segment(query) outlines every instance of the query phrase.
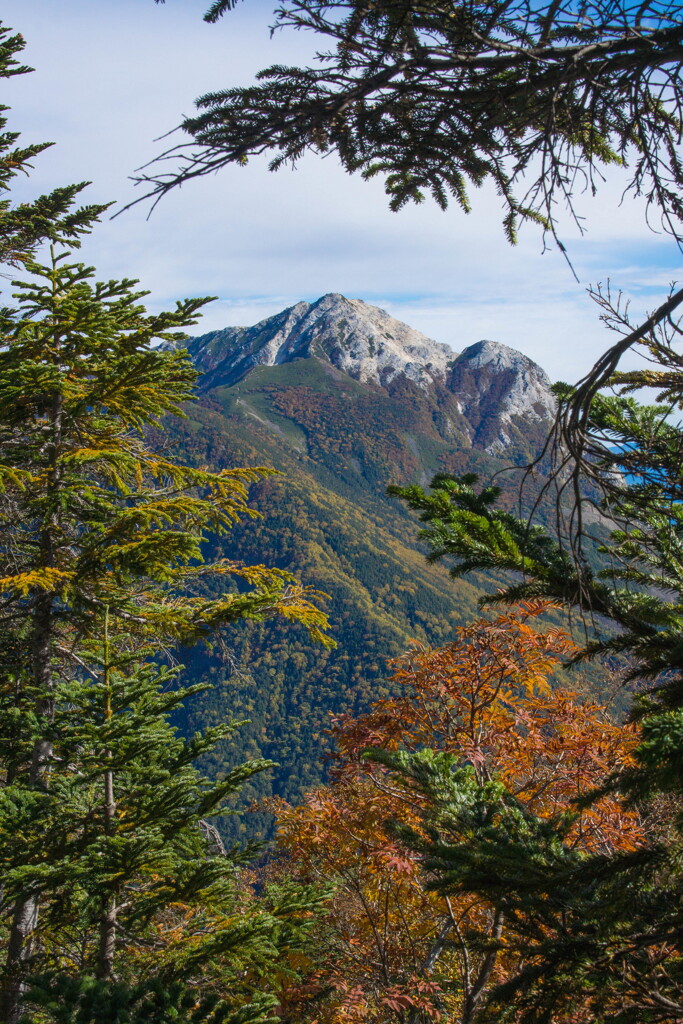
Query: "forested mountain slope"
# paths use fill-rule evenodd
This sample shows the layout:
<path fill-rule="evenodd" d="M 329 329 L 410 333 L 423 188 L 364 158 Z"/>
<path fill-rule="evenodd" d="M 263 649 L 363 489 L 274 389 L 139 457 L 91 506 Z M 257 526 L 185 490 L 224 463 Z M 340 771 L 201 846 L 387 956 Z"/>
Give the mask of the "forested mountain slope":
<path fill-rule="evenodd" d="M 231 632 L 229 655 L 194 651 L 185 658 L 192 677 L 209 677 L 214 688 L 196 700 L 186 728 L 235 716 L 251 720 L 237 732 L 233 751 L 220 750 L 212 771 L 221 771 L 220 761 L 258 753 L 279 761 L 279 770 L 252 786 L 252 795 L 273 791 L 292 798 L 320 778 L 330 714 L 359 711 L 387 690 L 387 659 L 402 652 L 414 637 L 443 643 L 455 626 L 473 618 L 480 590 L 473 583 L 450 580 L 443 566 L 427 564 L 417 538 L 416 520 L 385 493 L 388 483 L 428 482 L 436 471 L 476 472 L 487 478 L 510 465 L 523 466 L 539 450 L 552 419 L 553 402 L 546 373 L 520 353 L 490 341 L 480 342 L 457 354 L 363 302 L 329 294 L 313 304 L 301 303 L 251 328 L 230 328 L 193 339 L 187 347 L 203 373 L 200 403 L 190 409 L 190 419 L 168 424 L 165 442 L 214 467 L 250 464 L 273 467 L 283 473 L 253 488 L 254 503 L 265 518 L 238 526 L 215 554 L 294 569 L 302 579 L 324 591 L 337 648 L 330 652 L 312 646 L 303 631 L 268 622 Z M 513 502 L 517 498 L 519 470 L 497 478 Z"/>

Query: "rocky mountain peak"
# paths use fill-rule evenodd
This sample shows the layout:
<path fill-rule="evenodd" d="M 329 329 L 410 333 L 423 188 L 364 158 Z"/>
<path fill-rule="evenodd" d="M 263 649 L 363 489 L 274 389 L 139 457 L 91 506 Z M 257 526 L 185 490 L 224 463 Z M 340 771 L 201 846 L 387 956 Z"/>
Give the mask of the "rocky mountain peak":
<path fill-rule="evenodd" d="M 205 385 L 214 387 L 220 377 L 222 383 L 234 383 L 256 365 L 277 365 L 302 357 L 320 357 L 360 382 L 385 385 L 401 374 L 423 387 L 427 387 L 437 378 L 444 378 L 455 354 L 447 345 L 434 341 L 380 309 L 358 299 L 349 299 L 338 293 L 329 293 L 312 303 L 301 302 L 249 328 L 229 328 L 192 339 L 189 349 L 198 366 L 209 375 Z"/>
<path fill-rule="evenodd" d="M 350 376 L 362 382 L 388 383 L 401 373 L 416 383 L 426 386 L 437 377 L 444 377 L 448 364 L 455 355 L 449 346 L 435 341 L 391 316 L 384 310 L 357 299 L 349 299 L 334 293 L 324 296 L 311 306 L 304 329 L 310 336 L 312 342 L 317 341 L 332 363 Z"/>
<path fill-rule="evenodd" d="M 472 367 L 480 367 L 492 364 L 499 371 L 511 369 L 518 371 L 527 366 L 537 366 L 530 359 L 517 350 L 495 341 L 484 339 L 465 348 L 460 355 L 460 359 L 468 361 Z"/>
<path fill-rule="evenodd" d="M 547 375 L 537 364 L 517 350 L 490 340 L 478 341 L 457 355 L 448 345 L 433 340 L 382 310 L 359 299 L 350 299 L 338 293 L 329 293 L 311 303 L 302 301 L 250 327 L 232 327 L 193 338 L 188 347 L 197 367 L 203 371 L 202 389 L 237 385 L 257 366 L 278 366 L 300 359 L 314 359 L 363 384 L 383 389 L 393 395 L 404 394 L 404 382 L 417 387 L 425 400 L 443 413 L 445 430 L 459 431 L 472 445 L 494 452 L 519 442 L 533 423 L 532 432 L 545 429 L 554 414 L 555 405 Z"/>
<path fill-rule="evenodd" d="M 457 398 L 460 410 L 473 426 L 475 439 L 480 435 L 484 427 L 496 424 L 495 436 L 488 440 L 487 449 L 493 451 L 506 447 L 510 441 L 508 426 L 516 416 L 529 421 L 550 421 L 555 415 L 555 400 L 551 392 L 550 378 L 539 365 L 519 351 L 491 340 L 482 340 L 464 349 L 453 364 L 447 386 Z"/>

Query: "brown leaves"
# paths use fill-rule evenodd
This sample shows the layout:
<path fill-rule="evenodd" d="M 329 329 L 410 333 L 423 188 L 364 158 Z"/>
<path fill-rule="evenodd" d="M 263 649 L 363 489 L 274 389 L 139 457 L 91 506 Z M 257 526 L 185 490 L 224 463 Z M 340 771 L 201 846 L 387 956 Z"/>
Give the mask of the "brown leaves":
<path fill-rule="evenodd" d="M 388 824 L 390 819 L 421 830 L 422 798 L 362 756 L 367 747 L 416 750 L 427 747 L 446 752 L 473 766 L 481 782 L 497 777 L 536 814 L 547 818 L 576 808 L 576 800 L 602 785 L 611 773 L 629 766 L 637 739 L 635 727 L 613 724 L 598 703 L 582 703 L 572 690 L 552 690 L 548 679 L 560 662 L 575 651 L 571 638 L 557 627 L 538 628 L 534 620 L 549 607 L 540 601 L 457 630 L 454 642 L 434 650 L 418 643 L 393 665 L 397 696 L 378 701 L 367 715 L 336 718 L 331 729 L 337 746 L 331 785 L 312 791 L 300 808 L 278 803 L 279 846 L 302 878 L 337 882 L 336 893 L 330 907 L 328 965 L 318 976 L 319 1024 L 404 1021 L 417 1011 L 432 1019 L 457 1019 L 482 980 L 486 985 L 503 979 L 517 964 L 503 952 L 492 960 L 471 937 L 501 930 L 493 907 L 469 897 L 452 902 L 432 892 L 415 854 L 403 847 Z M 643 839 L 643 826 L 634 811 L 624 809 L 615 796 L 606 796 L 577 813 L 568 840 L 587 852 L 635 848 Z M 311 1020 L 298 1016 L 288 1003 L 291 1020 Z"/>

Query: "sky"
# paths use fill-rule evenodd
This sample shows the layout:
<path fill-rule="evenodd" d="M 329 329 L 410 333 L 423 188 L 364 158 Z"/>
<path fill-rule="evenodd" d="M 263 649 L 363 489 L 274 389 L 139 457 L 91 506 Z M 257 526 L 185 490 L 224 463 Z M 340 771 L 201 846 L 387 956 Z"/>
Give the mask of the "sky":
<path fill-rule="evenodd" d="M 471 215 L 454 207 L 443 213 L 432 201 L 391 213 L 380 181 L 366 182 L 343 171 L 334 157 L 307 156 L 296 168 L 270 173 L 265 158 L 192 182 L 166 196 L 152 213 L 145 202 L 103 222 L 84 244 L 81 258 L 95 266 L 101 278 L 136 277 L 149 292 L 148 306 L 157 311 L 188 295 L 216 295 L 195 332 L 252 324 L 300 300 L 312 301 L 330 291 L 371 302 L 457 351 L 486 337 L 521 350 L 544 367 L 553 379 L 577 381 L 614 338 L 599 321 L 599 311 L 587 295 L 588 286 L 607 281 L 630 297 L 635 318 L 660 304 L 672 282 L 681 279 L 680 254 L 672 240 L 647 229 L 642 203 L 621 197 L 625 181 L 614 172 L 596 198 L 583 196 L 578 203 L 587 230 L 582 237 L 568 219 L 561 232 L 579 279 L 578 283 L 558 250 L 545 251 L 539 228 L 526 226 L 515 248 L 504 239 L 500 202 L 491 190 L 474 191 Z M 27 142 L 52 141 L 56 144 L 36 161 L 34 173 L 14 190 L 17 200 L 75 181 L 91 180 L 86 196 L 92 202 L 115 201 L 117 211 L 141 194 L 130 179 L 136 169 L 157 156 L 170 142 L 160 138 L 193 111 L 197 95 L 230 86 L 250 84 L 257 70 L 274 63 L 305 63 L 315 51 L 317 41 L 309 34 L 281 31 L 271 36 L 273 2 L 246 0 L 213 27 L 201 21 L 209 0 L 67 0 L 3 0 L 2 21 L 26 37 L 25 61 L 36 71 L 3 82 L 3 102 L 10 107 L 9 124 Z"/>

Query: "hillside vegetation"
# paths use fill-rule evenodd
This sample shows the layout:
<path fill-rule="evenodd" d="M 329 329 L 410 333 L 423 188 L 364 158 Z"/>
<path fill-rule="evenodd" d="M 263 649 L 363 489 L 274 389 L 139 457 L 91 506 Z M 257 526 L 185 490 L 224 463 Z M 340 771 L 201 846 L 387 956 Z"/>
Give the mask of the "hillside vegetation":
<path fill-rule="evenodd" d="M 400 656 L 414 640 L 436 644 L 448 642 L 456 628 L 477 616 L 480 595 L 494 584 L 482 577 L 453 581 L 441 565 L 426 562 L 415 517 L 385 490 L 389 484 L 426 483 L 438 472 L 476 473 L 486 480 L 496 476 L 508 508 L 517 506 L 522 468 L 536 454 L 545 439 L 549 419 L 546 410 L 520 407 L 501 425 L 502 411 L 529 360 L 499 345 L 505 363 L 497 370 L 451 356 L 446 373 L 425 385 L 400 374 L 383 384 L 377 379 L 359 380 L 335 366 L 325 344 L 332 314 L 350 316 L 340 296 L 315 339 L 317 356 L 298 346 L 296 356 L 277 365 L 256 362 L 246 368 L 240 350 L 248 349 L 250 362 L 264 350 L 288 311 L 254 328 L 217 332 L 192 341 L 188 348 L 207 375 L 200 380 L 201 401 L 187 409 L 188 420 L 168 422 L 156 441 L 217 468 L 235 464 L 273 467 L 283 474 L 254 485 L 251 498 L 264 519 L 238 526 L 216 543 L 211 555 L 264 562 L 291 571 L 323 593 L 336 648 L 328 651 L 310 642 L 305 631 L 275 622 L 244 624 L 232 632 L 228 651 L 184 653 L 188 680 L 211 680 L 212 690 L 197 697 L 179 723 L 185 731 L 216 724 L 233 715 L 248 721 L 203 763 L 209 774 L 220 773 L 223 763 L 259 755 L 278 762 L 273 772 L 254 777 L 243 789 L 243 801 L 273 794 L 296 801 L 325 775 L 325 758 L 332 744 L 328 731 L 338 715 L 364 713 L 373 701 L 390 695 L 391 659 Z M 244 835 L 268 826 L 271 817 L 258 813 L 228 823 L 228 833 Z M 583 683 L 605 693 L 604 673 L 593 668 Z M 503 429 L 508 443 L 494 443 Z M 382 312 L 356 302 L 373 316 Z M 526 486 L 527 501 L 537 492 Z"/>

